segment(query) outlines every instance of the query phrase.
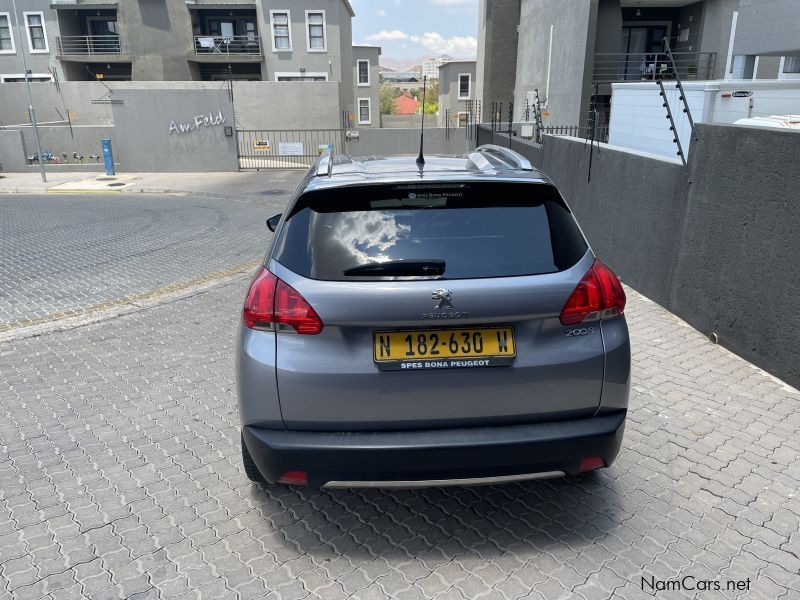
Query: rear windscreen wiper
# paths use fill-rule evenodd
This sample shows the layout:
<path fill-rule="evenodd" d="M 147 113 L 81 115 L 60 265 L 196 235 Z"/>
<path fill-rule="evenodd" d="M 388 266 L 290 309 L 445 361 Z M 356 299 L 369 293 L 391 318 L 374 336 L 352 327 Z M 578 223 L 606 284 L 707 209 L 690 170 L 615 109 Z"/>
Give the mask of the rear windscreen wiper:
<path fill-rule="evenodd" d="M 371 263 L 362 265 L 348 269 L 342 273 L 346 276 L 439 276 L 444 274 L 445 268 L 445 261 L 440 259 L 402 259 L 399 260 Z"/>

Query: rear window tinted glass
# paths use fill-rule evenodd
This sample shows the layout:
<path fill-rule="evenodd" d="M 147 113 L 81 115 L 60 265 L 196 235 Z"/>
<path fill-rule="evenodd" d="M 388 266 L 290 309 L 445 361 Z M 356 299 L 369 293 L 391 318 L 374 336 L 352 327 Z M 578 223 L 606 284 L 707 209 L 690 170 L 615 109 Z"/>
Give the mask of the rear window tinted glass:
<path fill-rule="evenodd" d="M 300 197 L 282 229 L 272 257 L 286 267 L 302 276 L 322 280 L 380 280 L 398 278 L 392 276 L 353 274 L 353 269 L 367 265 L 397 261 L 445 261 L 444 273 L 435 279 L 458 279 L 531 275 L 558 272 L 573 266 L 586 252 L 587 246 L 572 216 L 554 188 L 547 184 L 465 183 L 359 186 L 309 192 Z M 430 278 L 420 275 L 412 279 Z"/>

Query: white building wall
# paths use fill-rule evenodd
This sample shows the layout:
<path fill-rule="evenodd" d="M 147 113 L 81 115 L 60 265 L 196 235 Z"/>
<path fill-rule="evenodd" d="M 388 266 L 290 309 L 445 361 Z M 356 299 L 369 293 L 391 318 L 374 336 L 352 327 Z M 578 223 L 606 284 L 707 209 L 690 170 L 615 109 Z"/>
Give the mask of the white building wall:
<path fill-rule="evenodd" d="M 695 123 L 733 123 L 739 119 L 756 116 L 800 114 L 800 80 L 730 80 L 707 82 L 685 82 L 684 90 Z M 662 101 L 657 84 L 650 82 L 612 84 L 612 94 L 609 133 L 609 144 L 628 148 L 672 158 L 677 157 L 677 150 Z M 682 146 L 688 155 L 691 134 L 688 120 L 685 114 L 674 82 L 663 82 Z M 752 92 L 752 95 L 733 96 L 734 92 Z"/>

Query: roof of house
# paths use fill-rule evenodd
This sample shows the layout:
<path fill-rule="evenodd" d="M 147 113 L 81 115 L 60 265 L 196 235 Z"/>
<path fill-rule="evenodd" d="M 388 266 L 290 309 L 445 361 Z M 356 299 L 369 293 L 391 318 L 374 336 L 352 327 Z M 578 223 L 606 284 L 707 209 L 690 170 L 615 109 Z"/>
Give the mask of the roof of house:
<path fill-rule="evenodd" d="M 366 44 L 354 44 L 352 48 L 367 51 L 372 50 L 376 50 L 379 56 L 382 54 L 382 47 L 374 45 Z"/>
<path fill-rule="evenodd" d="M 350 4 L 349 0 L 343 0 L 344 4 L 351 16 L 351 17 L 355 17 L 356 16 L 351 4 Z"/>
<path fill-rule="evenodd" d="M 477 64 L 476 60 L 450 60 L 441 65 L 440 65 L 439 69 L 444 68 L 453 65 L 475 65 Z"/>
<path fill-rule="evenodd" d="M 409 93 L 406 93 L 396 98 L 394 102 L 396 114 L 404 115 L 411 114 L 416 114 L 420 106 L 420 102 L 412 97 Z"/>

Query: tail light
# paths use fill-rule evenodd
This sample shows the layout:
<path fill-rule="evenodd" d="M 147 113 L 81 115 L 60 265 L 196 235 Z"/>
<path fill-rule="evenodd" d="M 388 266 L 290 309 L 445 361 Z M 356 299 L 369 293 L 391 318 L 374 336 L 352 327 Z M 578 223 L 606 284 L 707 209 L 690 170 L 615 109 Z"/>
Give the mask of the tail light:
<path fill-rule="evenodd" d="M 613 272 L 596 258 L 591 268 L 573 291 L 563 308 L 559 320 L 565 325 L 572 325 L 584 322 L 610 318 L 623 313 L 626 301 L 625 293 L 619 280 Z"/>
<path fill-rule="evenodd" d="M 290 326 L 299 334 L 315 335 L 321 332 L 323 328 L 323 323 L 318 314 L 302 296 L 299 292 L 261 266 L 252 282 L 243 307 L 242 319 L 245 326 L 251 329 L 271 329 L 275 323 Z"/>

